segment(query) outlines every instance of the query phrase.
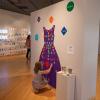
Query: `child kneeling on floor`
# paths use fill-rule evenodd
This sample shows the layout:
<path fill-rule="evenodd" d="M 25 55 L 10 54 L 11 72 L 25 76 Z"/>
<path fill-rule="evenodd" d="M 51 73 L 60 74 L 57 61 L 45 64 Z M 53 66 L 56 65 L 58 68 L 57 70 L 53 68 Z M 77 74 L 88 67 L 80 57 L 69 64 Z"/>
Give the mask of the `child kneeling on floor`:
<path fill-rule="evenodd" d="M 34 77 L 32 83 L 33 89 L 35 93 L 38 93 L 40 89 L 44 88 L 48 83 L 48 82 L 43 76 L 43 75 L 48 74 L 49 74 L 52 68 L 52 63 L 50 66 L 48 70 L 41 70 L 42 64 L 40 62 L 36 62 L 35 64 L 34 71 Z"/>

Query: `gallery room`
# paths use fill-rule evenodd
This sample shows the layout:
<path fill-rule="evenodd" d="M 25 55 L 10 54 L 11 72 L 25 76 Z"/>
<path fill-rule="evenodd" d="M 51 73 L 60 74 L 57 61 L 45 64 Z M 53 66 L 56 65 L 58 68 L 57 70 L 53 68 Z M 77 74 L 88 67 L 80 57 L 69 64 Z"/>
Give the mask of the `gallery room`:
<path fill-rule="evenodd" d="M 0 100 L 100 100 L 100 37 L 100 12 L 99 14 L 100 6 L 100 1 L 98 0 L 39 0 L 0 0 Z"/>

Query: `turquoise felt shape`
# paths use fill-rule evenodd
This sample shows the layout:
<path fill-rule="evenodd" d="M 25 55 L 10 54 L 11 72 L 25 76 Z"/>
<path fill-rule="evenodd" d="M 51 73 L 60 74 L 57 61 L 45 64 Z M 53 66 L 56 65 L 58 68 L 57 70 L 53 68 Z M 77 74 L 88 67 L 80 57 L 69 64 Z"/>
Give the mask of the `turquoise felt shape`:
<path fill-rule="evenodd" d="M 35 34 L 35 40 L 37 41 L 39 39 L 39 35 L 37 34 Z"/>

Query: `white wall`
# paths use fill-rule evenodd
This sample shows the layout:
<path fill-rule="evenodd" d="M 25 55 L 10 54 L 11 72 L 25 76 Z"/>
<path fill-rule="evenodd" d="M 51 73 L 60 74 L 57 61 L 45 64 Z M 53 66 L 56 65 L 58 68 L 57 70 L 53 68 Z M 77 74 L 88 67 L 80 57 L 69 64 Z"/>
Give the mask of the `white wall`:
<path fill-rule="evenodd" d="M 66 0 L 45 8 L 38 11 L 33 12 L 31 15 L 32 37 L 32 67 L 33 67 L 35 62 L 39 59 L 39 56 L 41 52 L 43 45 L 43 26 L 44 26 L 48 29 L 52 27 L 52 26 L 48 21 L 49 16 L 54 16 L 54 20 L 55 19 L 53 24 L 56 26 L 55 29 L 55 41 L 54 43 L 62 66 L 66 66 L 71 67 L 76 75 L 77 80 L 76 87 L 77 88 L 75 92 L 76 94 L 76 100 L 90 100 L 95 96 L 96 92 L 96 80 L 97 60 L 98 49 L 99 31 L 99 17 L 100 19 L 99 12 L 99 7 L 100 1 L 98 0 L 78 0 L 76 1 L 74 0 L 75 4 L 75 8 L 71 13 L 67 12 L 66 7 L 67 2 L 68 4 L 68 0 Z M 64 25 L 66 25 L 68 29 L 68 34 L 64 36 L 62 36 L 61 31 L 61 27 Z M 73 45 L 74 49 L 74 54 L 71 54 L 73 55 L 67 53 L 67 46 L 69 45 Z M 34 39 L 34 35 L 35 33 L 39 33 L 39 41 L 35 41 Z M 38 16 L 40 16 L 42 20 L 41 21 L 39 24 L 37 21 L 36 22 Z"/>
<path fill-rule="evenodd" d="M 0 48 L 2 51 L 1 53 L 0 51 L 0 56 L 13 55 L 18 54 L 22 54 L 26 53 L 25 42 L 27 35 L 30 34 L 30 16 L 25 16 L 27 15 L 20 14 L 13 12 L 8 11 L 0 9 Z M 5 33 L 1 30 L 6 30 L 7 32 Z M 8 42 L 8 43 L 5 42 L 9 41 Z"/>
<path fill-rule="evenodd" d="M 98 52 L 100 55 L 100 13 L 98 13 L 99 15 L 99 45 Z M 99 7 L 99 9 L 100 9 L 100 8 Z"/>
<path fill-rule="evenodd" d="M 96 82 L 97 70 L 97 66 L 98 50 L 99 34 L 99 21 L 100 15 L 99 17 L 100 6 L 99 8 L 100 1 L 98 0 L 83 0 L 82 5 L 83 5 L 84 25 L 84 49 L 83 62 L 83 66 L 81 72 L 82 72 L 82 76 L 81 80 L 82 78 L 81 84 L 82 82 L 82 91 L 81 100 L 93 100 L 93 99 L 96 94 Z"/>
<path fill-rule="evenodd" d="M 32 34 L 32 67 L 33 67 L 35 62 L 38 61 L 44 42 L 43 37 L 43 28 L 44 26 L 48 29 L 55 25 L 55 35 L 54 44 L 60 60 L 61 66 L 64 66 L 69 67 L 73 69 L 73 73 L 77 74 L 76 75 L 77 81 L 77 87 L 76 91 L 75 91 L 77 95 L 76 98 L 78 100 L 80 100 L 81 91 L 80 82 L 80 71 L 82 64 L 83 46 L 83 19 L 81 15 L 82 15 L 81 13 L 79 4 L 75 1 L 75 7 L 73 11 L 72 12 L 68 12 L 66 9 L 66 6 L 68 2 L 68 0 L 66 0 L 53 5 L 42 9 L 38 11 L 33 12 L 31 15 Z M 73 45 L 74 50 L 74 54 L 68 54 L 67 51 L 67 46 L 69 45 Z M 68 30 L 68 32 L 64 37 L 61 33 L 61 30 L 63 26 L 66 26 Z M 53 16 L 54 18 L 54 23 L 52 24 L 49 23 L 48 20 L 50 16 Z M 34 36 L 35 33 L 39 33 L 39 41 L 35 41 Z M 41 18 L 41 20 L 39 24 L 37 21 L 37 17 L 40 16 Z"/>
<path fill-rule="evenodd" d="M 14 12 L 9 11 L 0 9 L 0 28 L 16 28 L 18 33 L 18 31 L 21 31 L 19 30 L 23 28 L 30 29 L 30 16 L 25 15 L 16 13 Z"/>
<path fill-rule="evenodd" d="M 100 55 L 100 34 L 99 37 L 99 43 L 98 52 Z M 100 33 L 100 21 L 99 23 L 99 35 Z"/>

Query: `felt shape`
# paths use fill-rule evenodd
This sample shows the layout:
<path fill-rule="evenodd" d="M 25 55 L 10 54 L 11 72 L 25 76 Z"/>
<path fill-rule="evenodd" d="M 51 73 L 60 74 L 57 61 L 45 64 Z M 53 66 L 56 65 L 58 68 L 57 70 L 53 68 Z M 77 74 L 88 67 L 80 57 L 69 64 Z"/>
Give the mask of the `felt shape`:
<path fill-rule="evenodd" d="M 65 26 L 64 26 L 61 31 L 61 32 L 64 36 L 67 32 L 67 30 Z"/>
<path fill-rule="evenodd" d="M 68 12 L 71 12 L 74 8 L 74 3 L 75 2 L 71 1 L 67 4 L 67 8 L 66 6 Z"/>
<path fill-rule="evenodd" d="M 55 19 L 51 16 L 49 19 L 49 22 L 52 24 L 54 20 Z"/>
<path fill-rule="evenodd" d="M 49 68 L 50 65 L 48 60 L 47 59 L 44 63 L 44 66 L 48 68 Z"/>
<path fill-rule="evenodd" d="M 39 16 L 37 19 L 37 22 L 40 22 L 41 18 Z"/>
<path fill-rule="evenodd" d="M 39 39 L 39 35 L 37 34 L 35 34 L 35 40 L 38 40 Z"/>

